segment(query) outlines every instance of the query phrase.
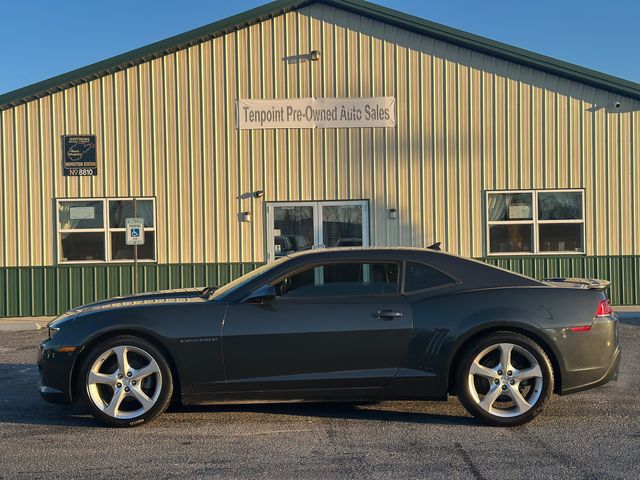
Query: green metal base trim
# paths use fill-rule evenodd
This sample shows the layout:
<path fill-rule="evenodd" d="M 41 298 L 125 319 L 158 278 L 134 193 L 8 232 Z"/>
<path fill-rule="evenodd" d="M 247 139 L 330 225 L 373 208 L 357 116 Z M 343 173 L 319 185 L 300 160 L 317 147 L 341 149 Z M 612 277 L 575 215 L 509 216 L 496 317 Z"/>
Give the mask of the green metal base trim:
<path fill-rule="evenodd" d="M 0 317 L 57 315 L 77 306 L 104 299 L 133 293 L 134 272 L 132 264 L 115 265 L 50 266 L 42 267 L 0 267 Z M 492 264 L 539 279 L 551 277 L 588 277 L 606 279 L 612 282 L 609 294 L 614 305 L 635 305 L 640 303 L 640 283 L 637 278 L 640 271 L 640 256 L 581 257 L 491 257 L 478 259 Z M 148 291 L 197 286 L 222 285 L 261 265 L 261 263 L 222 263 L 218 264 L 147 264 L 139 266 L 140 277 L 139 281 L 140 291 Z"/>
<path fill-rule="evenodd" d="M 638 279 L 638 273 L 640 273 L 640 256 L 584 256 L 554 257 L 490 257 L 478 259 L 488 263 L 538 279 L 557 277 L 580 277 L 604 279 L 612 282 L 608 293 L 613 305 L 636 305 L 640 303 L 640 283 Z"/>
<path fill-rule="evenodd" d="M 132 264 L 117 265 L 48 266 L 44 267 L 10 267 L 0 268 L 0 317 L 57 315 L 80 305 L 108 298 L 134 293 L 134 268 Z M 222 285 L 258 267 L 262 263 L 226 263 L 222 264 L 151 264 L 139 265 L 139 285 L 140 292 L 198 286 Z"/>

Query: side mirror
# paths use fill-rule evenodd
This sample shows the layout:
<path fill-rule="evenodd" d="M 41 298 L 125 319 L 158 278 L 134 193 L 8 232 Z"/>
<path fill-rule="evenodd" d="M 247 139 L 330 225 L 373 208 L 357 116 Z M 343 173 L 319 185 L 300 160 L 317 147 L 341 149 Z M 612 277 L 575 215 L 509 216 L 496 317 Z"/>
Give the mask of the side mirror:
<path fill-rule="evenodd" d="M 252 293 L 245 299 L 245 303 L 264 303 L 276 299 L 276 291 L 274 286 L 268 285 L 263 285 Z"/>

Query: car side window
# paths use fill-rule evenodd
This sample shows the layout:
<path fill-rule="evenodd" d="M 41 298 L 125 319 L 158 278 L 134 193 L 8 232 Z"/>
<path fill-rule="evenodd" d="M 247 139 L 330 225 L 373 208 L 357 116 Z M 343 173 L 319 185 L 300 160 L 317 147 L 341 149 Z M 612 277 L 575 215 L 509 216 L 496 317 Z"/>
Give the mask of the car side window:
<path fill-rule="evenodd" d="M 435 269 L 423 264 L 411 262 L 408 262 L 406 267 L 404 292 L 413 292 L 435 287 L 455 283 L 454 280 L 445 274 Z"/>
<path fill-rule="evenodd" d="M 380 263 L 348 262 L 343 263 L 331 263 L 323 265 L 317 265 L 295 273 L 281 280 L 274 285 L 277 296 L 291 298 L 298 297 L 367 295 L 397 293 L 399 289 L 399 265 L 395 263 Z"/>

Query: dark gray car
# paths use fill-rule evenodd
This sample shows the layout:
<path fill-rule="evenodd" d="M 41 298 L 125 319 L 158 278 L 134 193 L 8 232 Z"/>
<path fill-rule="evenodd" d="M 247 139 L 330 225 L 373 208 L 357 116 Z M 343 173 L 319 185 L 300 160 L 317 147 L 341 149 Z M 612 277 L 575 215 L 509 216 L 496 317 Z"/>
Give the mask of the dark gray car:
<path fill-rule="evenodd" d="M 81 396 L 96 419 L 115 426 L 132 426 L 152 419 L 165 410 L 173 397 L 185 405 L 256 401 L 370 401 L 389 399 L 443 400 L 455 393 L 470 413 L 492 425 L 509 426 L 522 424 L 536 417 L 552 393 L 565 394 L 600 385 L 616 377 L 620 355 L 616 318 L 604 292 L 608 282 L 582 279 L 558 279 L 542 282 L 479 262 L 431 250 L 403 248 L 340 248 L 297 253 L 260 268 L 222 287 L 159 292 L 100 302 L 67 312 L 49 325 L 50 338 L 41 344 L 38 362 L 41 374 L 40 391 L 46 400 L 66 404 Z"/>

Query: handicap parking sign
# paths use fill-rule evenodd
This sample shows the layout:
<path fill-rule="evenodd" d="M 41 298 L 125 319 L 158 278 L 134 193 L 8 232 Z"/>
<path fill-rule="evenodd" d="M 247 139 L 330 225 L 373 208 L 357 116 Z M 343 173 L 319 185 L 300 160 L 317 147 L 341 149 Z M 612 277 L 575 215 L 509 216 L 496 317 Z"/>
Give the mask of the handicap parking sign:
<path fill-rule="evenodd" d="M 126 245 L 144 245 L 144 222 L 143 218 L 125 218 L 126 232 Z"/>

